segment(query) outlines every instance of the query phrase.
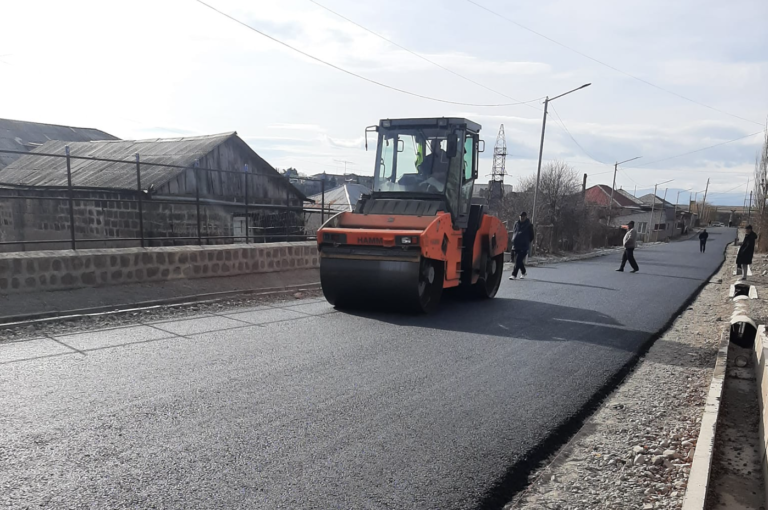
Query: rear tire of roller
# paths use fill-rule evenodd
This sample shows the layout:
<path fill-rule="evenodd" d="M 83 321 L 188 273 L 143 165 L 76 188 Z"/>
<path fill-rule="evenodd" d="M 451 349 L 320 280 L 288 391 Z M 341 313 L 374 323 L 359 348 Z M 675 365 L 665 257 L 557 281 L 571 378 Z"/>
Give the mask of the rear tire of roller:
<path fill-rule="evenodd" d="M 423 313 L 431 313 L 435 311 L 439 304 L 442 294 L 444 282 L 444 263 L 440 261 L 424 258 L 422 258 L 420 263 L 416 311 Z"/>
<path fill-rule="evenodd" d="M 505 255 L 501 254 L 487 260 L 485 272 L 485 277 L 481 279 L 473 286 L 474 294 L 481 299 L 489 299 L 494 298 L 497 293 L 500 286 L 503 274 L 504 256 Z"/>

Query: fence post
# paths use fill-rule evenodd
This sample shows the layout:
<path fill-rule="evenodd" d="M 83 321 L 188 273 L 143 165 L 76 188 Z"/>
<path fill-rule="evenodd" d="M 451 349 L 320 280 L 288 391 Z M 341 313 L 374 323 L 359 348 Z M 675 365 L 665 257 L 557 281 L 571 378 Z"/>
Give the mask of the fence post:
<path fill-rule="evenodd" d="M 196 190 L 195 188 L 196 196 L 196 202 L 197 224 L 197 230 L 198 244 L 202 246 L 201 226 L 200 203 L 200 177 L 199 162 L 195 159 L 194 166 L 195 176 Z"/>
<path fill-rule="evenodd" d="M 138 153 L 135 155 L 136 161 L 137 189 L 138 195 L 139 234 L 140 240 L 140 245 L 143 249 L 145 247 L 145 243 L 143 223 L 143 193 L 141 184 L 140 165 L 140 156 Z"/>
<path fill-rule="evenodd" d="M 71 171 L 70 154 L 70 146 L 65 146 L 68 189 L 68 199 L 70 223 L 71 241 L 71 249 L 76 251 L 76 238 L 74 214 L 74 202 Z"/>
<path fill-rule="evenodd" d="M 245 241 L 247 245 L 249 242 L 249 210 L 248 206 L 249 198 L 249 169 L 246 163 L 244 167 L 245 191 Z"/>
<path fill-rule="evenodd" d="M 325 202 L 324 198 L 325 188 L 325 179 L 322 179 L 321 182 L 321 226 L 324 224 L 325 210 Z"/>

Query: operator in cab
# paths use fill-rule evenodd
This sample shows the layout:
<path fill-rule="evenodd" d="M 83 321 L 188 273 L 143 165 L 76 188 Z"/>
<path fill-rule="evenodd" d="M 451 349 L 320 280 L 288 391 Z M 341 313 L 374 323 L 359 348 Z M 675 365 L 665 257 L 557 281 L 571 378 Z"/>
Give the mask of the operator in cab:
<path fill-rule="evenodd" d="M 419 185 L 419 189 L 427 191 L 436 191 L 441 193 L 444 191 L 448 173 L 449 165 L 449 160 L 445 151 L 440 147 L 438 140 L 432 140 L 433 151 L 425 157 L 419 167 L 420 175 L 425 178 Z"/>

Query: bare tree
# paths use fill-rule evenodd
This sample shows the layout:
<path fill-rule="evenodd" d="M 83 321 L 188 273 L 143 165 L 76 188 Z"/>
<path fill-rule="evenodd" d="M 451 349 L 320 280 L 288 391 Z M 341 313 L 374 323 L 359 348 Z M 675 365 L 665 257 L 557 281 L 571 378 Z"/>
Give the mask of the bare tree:
<path fill-rule="evenodd" d="M 764 134 L 763 144 L 760 151 L 756 156 L 754 174 L 754 187 L 755 221 L 758 237 L 757 250 L 763 252 L 768 250 L 768 222 L 768 215 L 766 209 L 766 202 L 768 199 L 768 125 Z"/>
<path fill-rule="evenodd" d="M 580 181 L 577 171 L 565 162 L 555 161 L 546 164 L 542 169 L 535 214 L 537 230 L 537 247 L 546 251 L 572 250 L 583 244 L 582 226 L 583 220 L 586 216 L 580 192 Z M 533 211 L 533 199 L 536 181 L 536 175 L 520 178 L 517 192 L 512 199 L 506 200 L 501 212 L 502 219 L 507 221 L 510 229 L 520 212 L 525 211 L 530 215 Z"/>

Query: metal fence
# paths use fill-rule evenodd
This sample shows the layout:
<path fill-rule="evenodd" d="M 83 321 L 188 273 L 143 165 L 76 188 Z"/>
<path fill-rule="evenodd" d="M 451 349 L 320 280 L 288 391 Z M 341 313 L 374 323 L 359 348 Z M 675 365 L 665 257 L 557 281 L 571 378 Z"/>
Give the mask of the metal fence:
<path fill-rule="evenodd" d="M 0 251 L 25 251 L 29 249 L 61 249 L 198 244 L 256 243 L 314 239 L 316 228 L 307 228 L 308 223 L 322 224 L 331 212 L 325 203 L 325 181 L 321 179 L 305 179 L 321 182 L 321 203 L 310 207 L 287 178 L 244 167 L 238 170 L 201 167 L 197 161 L 191 166 L 143 161 L 140 154 L 129 160 L 72 155 L 66 146 L 64 154 L 38 153 L 4 150 L 0 153 L 21 154 L 26 169 L 36 172 L 61 172 L 57 178 L 67 184 L 28 185 L 23 182 L 5 182 L 4 169 L 0 171 Z M 79 160 L 99 162 L 119 172 L 120 180 L 124 182 L 126 172 L 130 173 L 136 187 L 80 186 L 72 167 Z M 148 174 L 153 182 L 161 182 L 164 173 L 174 173 L 171 179 L 182 176 L 183 185 L 177 184 L 175 191 L 164 185 L 162 193 L 142 183 L 142 178 Z M 219 194 L 213 193 L 215 183 L 228 183 L 228 192 Z M 320 221 L 307 222 L 312 215 L 320 215 Z M 21 165 L 18 160 L 10 165 L 17 171 Z M 54 164 L 41 158 L 56 158 Z M 34 168 L 39 160 L 41 169 Z"/>

